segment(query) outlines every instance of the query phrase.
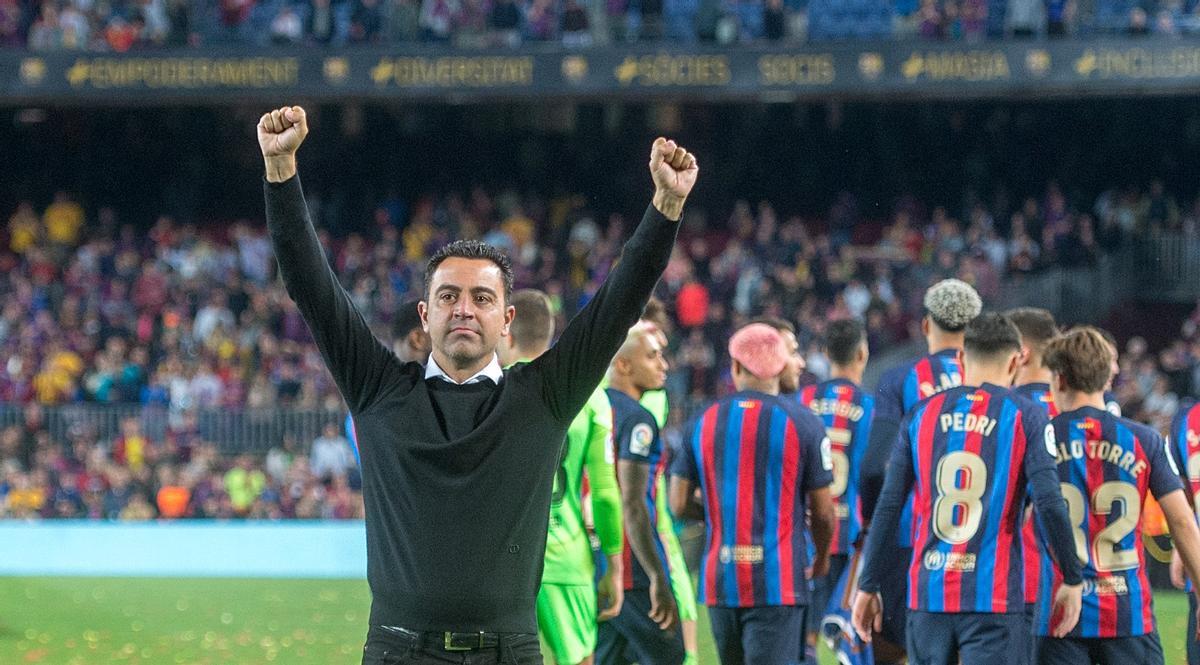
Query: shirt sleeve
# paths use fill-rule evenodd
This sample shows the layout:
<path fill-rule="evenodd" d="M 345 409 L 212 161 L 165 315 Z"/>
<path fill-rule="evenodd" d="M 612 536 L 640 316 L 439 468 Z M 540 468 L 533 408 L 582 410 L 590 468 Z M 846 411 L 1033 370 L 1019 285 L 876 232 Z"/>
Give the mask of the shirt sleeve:
<path fill-rule="evenodd" d="M 648 412 L 629 417 L 617 433 L 618 438 L 617 442 L 618 458 L 622 459 L 650 464 L 661 456 L 661 441 L 653 418 Z"/>
<path fill-rule="evenodd" d="M 651 205 L 647 209 L 641 222 L 625 246 L 621 256 L 596 294 L 570 322 L 555 345 L 530 364 L 541 373 L 543 399 L 557 419 L 568 422 L 573 418 L 602 379 L 612 358 L 623 342 L 629 329 L 637 322 L 657 282 L 665 269 L 675 242 L 678 224 L 668 219 Z"/>
<path fill-rule="evenodd" d="M 905 418 L 902 422 L 888 463 L 886 476 L 873 519 L 868 530 L 864 554 L 863 568 L 859 580 L 859 589 L 868 593 L 880 593 L 888 566 L 887 557 L 895 557 L 895 544 L 902 510 L 915 480 L 911 447 L 909 419 Z"/>
<path fill-rule="evenodd" d="M 1158 433 L 1147 428 L 1147 439 L 1143 441 L 1143 446 L 1147 453 L 1150 467 L 1149 486 L 1150 491 L 1156 499 L 1160 499 L 1170 493 L 1184 488 L 1179 467 L 1173 457 L 1167 452 L 1164 440 Z"/>
<path fill-rule="evenodd" d="M 398 360 L 374 335 L 366 321 L 336 278 L 314 229 L 304 200 L 299 174 L 281 183 L 264 182 L 267 225 L 286 291 L 295 303 L 341 393 L 353 413 L 362 413 L 382 394 L 385 386 L 389 385 L 388 372 L 400 366 Z"/>
<path fill-rule="evenodd" d="M 1057 438 L 1054 429 L 1039 407 L 1022 410 L 1022 424 L 1026 439 L 1024 467 L 1034 507 L 1043 525 L 1048 547 L 1063 574 L 1063 582 L 1070 585 L 1078 584 L 1082 579 L 1081 565 L 1075 550 L 1073 531 L 1066 502 L 1062 495 L 1056 464 L 1058 452 Z"/>
<path fill-rule="evenodd" d="M 673 451 L 670 468 L 671 475 L 686 479 L 696 485 L 700 485 L 700 475 L 692 443 L 698 430 L 700 420 L 696 419 L 690 425 L 677 450 Z"/>
<path fill-rule="evenodd" d="M 805 492 L 827 487 L 833 483 L 833 475 L 832 444 L 821 422 L 810 413 L 802 413 L 796 425 L 802 447 L 804 488 Z"/>

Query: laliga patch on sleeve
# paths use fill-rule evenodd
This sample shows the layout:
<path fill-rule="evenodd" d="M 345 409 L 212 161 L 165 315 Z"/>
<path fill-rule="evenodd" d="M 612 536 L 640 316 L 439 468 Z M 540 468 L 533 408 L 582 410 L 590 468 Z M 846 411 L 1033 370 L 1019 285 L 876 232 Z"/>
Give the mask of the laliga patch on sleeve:
<path fill-rule="evenodd" d="M 629 448 L 631 454 L 643 457 L 649 456 L 653 439 L 653 432 L 650 426 L 644 422 L 634 427 L 631 434 Z"/>
<path fill-rule="evenodd" d="M 1058 449 L 1053 424 L 1047 424 L 1044 434 L 1046 448 L 1051 457 L 1057 458 Z"/>
<path fill-rule="evenodd" d="M 604 457 L 606 462 L 611 465 L 616 463 L 615 456 L 615 446 L 611 432 L 604 438 Z"/>
<path fill-rule="evenodd" d="M 821 459 L 824 470 L 829 471 L 833 471 L 833 461 L 832 456 L 831 441 L 829 437 L 824 437 L 821 443 L 820 449 L 821 451 Z"/>

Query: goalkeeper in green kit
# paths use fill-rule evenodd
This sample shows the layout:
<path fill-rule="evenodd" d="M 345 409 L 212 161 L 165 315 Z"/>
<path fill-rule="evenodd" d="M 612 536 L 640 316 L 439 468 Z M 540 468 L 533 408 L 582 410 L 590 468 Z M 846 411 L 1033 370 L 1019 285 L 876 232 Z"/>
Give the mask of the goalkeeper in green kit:
<path fill-rule="evenodd" d="M 558 665 L 592 664 L 597 635 L 597 622 L 615 617 L 620 611 L 623 598 L 623 532 L 620 494 L 617 486 L 611 441 L 612 411 L 604 389 L 598 388 L 570 425 L 554 484 L 542 582 L 537 600 L 538 630 Z M 516 311 L 507 340 L 502 339 L 498 349 L 503 364 L 533 360 L 548 348 L 553 335 L 554 321 L 546 295 L 533 289 L 514 292 L 511 302 Z M 604 576 L 596 583 L 592 548 L 584 523 L 582 491 L 585 471 L 590 490 L 594 529 L 607 563 Z"/>

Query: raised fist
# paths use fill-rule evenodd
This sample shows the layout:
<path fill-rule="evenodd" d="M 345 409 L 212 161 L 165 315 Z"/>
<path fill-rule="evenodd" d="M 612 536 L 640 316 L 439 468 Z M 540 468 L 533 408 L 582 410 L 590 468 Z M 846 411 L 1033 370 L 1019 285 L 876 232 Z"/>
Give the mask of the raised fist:
<path fill-rule="evenodd" d="M 695 183 L 698 172 L 697 162 L 694 156 L 673 141 L 660 137 L 653 143 L 649 166 L 654 183 L 658 190 L 684 199 L 690 192 Z"/>
<path fill-rule="evenodd" d="M 268 158 L 294 155 L 308 133 L 307 121 L 305 112 L 300 106 L 290 106 L 269 112 L 262 116 L 257 126 L 257 133 L 260 146 L 264 158 Z"/>

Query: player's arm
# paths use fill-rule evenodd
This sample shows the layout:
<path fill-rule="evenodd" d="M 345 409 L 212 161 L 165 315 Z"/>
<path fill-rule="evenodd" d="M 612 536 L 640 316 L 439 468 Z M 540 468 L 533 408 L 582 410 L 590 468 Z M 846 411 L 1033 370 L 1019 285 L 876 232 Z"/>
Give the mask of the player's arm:
<path fill-rule="evenodd" d="M 676 519 L 692 519 L 700 521 L 705 519 L 703 503 L 697 498 L 698 493 L 700 472 L 691 443 L 697 427 L 695 420 L 691 425 L 687 434 L 672 459 L 670 469 L 671 477 L 668 498 L 669 506 Z"/>
<path fill-rule="evenodd" d="M 1200 579 L 1200 530 L 1196 523 L 1196 517 L 1188 503 L 1184 491 L 1174 491 L 1162 497 L 1156 497 L 1166 517 L 1175 548 L 1189 577 L 1194 581 Z M 1192 592 L 1200 595 L 1200 589 L 1194 587 Z M 1198 633 L 1192 639 L 1200 639 L 1200 627 Z"/>
<path fill-rule="evenodd" d="M 650 467 L 648 463 L 620 458 L 617 463 L 617 473 L 621 489 L 622 505 L 626 536 L 633 554 L 650 577 L 651 617 L 665 631 L 677 623 L 678 619 L 673 593 L 663 562 L 656 551 L 655 540 L 656 536 L 645 498 L 650 476 Z"/>
<path fill-rule="evenodd" d="M 1058 624 L 1050 628 L 1054 637 L 1065 637 L 1078 622 L 1082 599 L 1082 565 L 1076 552 L 1073 529 L 1056 468 L 1058 448 L 1054 429 L 1040 409 L 1023 410 L 1022 423 L 1026 438 L 1024 466 L 1034 509 L 1041 518 L 1048 548 L 1062 574 L 1063 583 L 1056 592 L 1053 602 L 1052 616 L 1060 616 Z"/>
<path fill-rule="evenodd" d="M 353 413 L 361 412 L 380 394 L 392 354 L 375 336 L 336 278 L 317 237 L 305 203 L 297 171 L 295 154 L 308 132 L 305 111 L 297 105 L 264 114 L 258 123 L 257 133 L 265 164 L 266 180 L 264 184 L 267 222 L 271 240 L 286 290 L 297 306 L 325 360 L 327 366 Z"/>
<path fill-rule="evenodd" d="M 543 373 L 543 397 L 551 409 L 561 420 L 568 421 L 575 416 L 590 394 L 600 382 L 612 358 L 641 314 L 670 257 L 685 200 L 695 182 L 698 171 L 695 157 L 673 142 L 660 138 L 652 145 L 650 169 L 656 189 L 652 202 L 616 264 L 594 297 L 570 322 L 555 345 L 531 364 Z"/>
<path fill-rule="evenodd" d="M 871 521 L 882 489 L 889 459 L 896 443 L 903 417 L 900 390 L 901 378 L 893 371 L 882 376 L 874 403 L 875 407 L 866 450 L 862 457 L 859 476 L 859 488 L 864 526 Z"/>
<path fill-rule="evenodd" d="M 815 551 L 812 567 L 812 577 L 820 577 L 828 573 L 830 548 L 837 512 L 829 488 L 833 481 L 832 445 L 821 421 L 810 413 L 801 413 L 796 426 L 803 443 L 803 480 L 808 506 L 809 527 Z"/>
<path fill-rule="evenodd" d="M 623 548 L 622 499 L 612 458 L 611 410 L 606 415 L 593 409 L 585 464 L 590 488 L 594 530 L 600 543 L 601 550 L 607 560 L 606 573 L 597 585 L 599 606 L 598 620 L 608 620 L 618 615 L 623 601 L 623 581 L 624 573 Z M 603 398 L 607 407 L 607 397 Z"/>
<path fill-rule="evenodd" d="M 915 480 L 908 428 L 906 419 L 900 428 L 900 434 L 895 441 L 887 468 L 886 478 L 876 508 L 876 513 L 867 532 L 863 563 L 853 606 L 852 619 L 855 628 L 863 642 L 870 642 L 874 633 L 882 629 L 882 602 L 881 593 L 884 576 L 888 566 L 887 557 L 895 556 L 893 547 L 903 506 Z"/>
<path fill-rule="evenodd" d="M 1187 506 L 1194 507 L 1196 503 L 1190 480 L 1186 475 L 1187 461 L 1184 457 L 1179 443 L 1169 437 L 1166 440 L 1167 453 L 1182 482 Z M 1179 589 L 1186 588 L 1185 569 L 1178 545 L 1172 551 L 1172 556 L 1169 568 L 1169 573 L 1172 584 Z M 1181 433 L 1180 414 L 1186 417 L 1187 409 L 1181 408 L 1172 425 L 1171 433 Z"/>

